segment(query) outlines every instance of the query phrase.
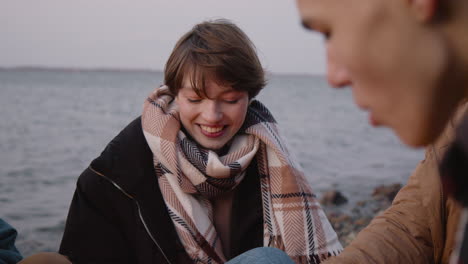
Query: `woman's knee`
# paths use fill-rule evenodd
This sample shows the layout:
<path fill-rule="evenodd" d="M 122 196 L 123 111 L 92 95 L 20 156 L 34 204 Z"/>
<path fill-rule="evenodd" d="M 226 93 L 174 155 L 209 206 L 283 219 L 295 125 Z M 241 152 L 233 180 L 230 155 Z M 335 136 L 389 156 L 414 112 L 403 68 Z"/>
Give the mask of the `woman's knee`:
<path fill-rule="evenodd" d="M 283 251 L 279 249 L 270 247 L 259 247 L 250 250 L 236 257 L 228 262 L 227 264 L 241 264 L 256 263 L 261 264 L 265 263 L 274 264 L 292 264 L 294 263 L 290 257 Z"/>
<path fill-rule="evenodd" d="M 45 263 L 54 264 L 71 264 L 67 257 L 64 256 L 57 253 L 49 252 L 41 252 L 43 253 L 38 253 L 30 256 L 24 259 L 17 264 L 47 264 Z"/>

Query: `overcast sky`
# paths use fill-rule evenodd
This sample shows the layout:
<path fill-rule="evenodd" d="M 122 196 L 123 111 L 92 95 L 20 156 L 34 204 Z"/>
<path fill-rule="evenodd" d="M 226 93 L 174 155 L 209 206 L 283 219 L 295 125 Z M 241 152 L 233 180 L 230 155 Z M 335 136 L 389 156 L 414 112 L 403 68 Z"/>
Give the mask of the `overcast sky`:
<path fill-rule="evenodd" d="M 325 70 L 324 47 L 320 36 L 307 32 L 301 28 L 294 0 L 129 0 L 0 0 L 0 67 L 25 66 L 70 67 L 97 68 L 103 67 L 114 68 L 129 68 L 162 70 L 167 59 L 176 41 L 195 24 L 207 19 L 222 18 L 230 19 L 243 29 L 256 45 L 263 64 L 268 71 L 276 73 L 314 73 L 323 74 Z"/>

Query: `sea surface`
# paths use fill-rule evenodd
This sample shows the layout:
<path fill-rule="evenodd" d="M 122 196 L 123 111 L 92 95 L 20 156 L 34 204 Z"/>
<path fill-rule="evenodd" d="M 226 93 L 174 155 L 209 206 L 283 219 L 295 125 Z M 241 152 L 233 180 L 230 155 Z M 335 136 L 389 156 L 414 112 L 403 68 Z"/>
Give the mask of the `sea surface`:
<path fill-rule="evenodd" d="M 68 209 L 78 176 L 118 132 L 141 113 L 144 100 L 149 93 L 163 82 L 163 73 L 146 71 L 97 71 L 18 69 L 14 70 L 0 70 L 0 216 L 19 231 L 17 246 L 25 256 L 41 251 L 57 251 L 62 235 Z M 291 149 L 304 169 L 313 189 L 319 195 L 328 189 L 338 189 L 353 202 L 368 197 L 376 185 L 398 182 L 404 183 L 416 165 L 423 157 L 423 151 L 410 149 L 402 145 L 388 129 L 370 127 L 366 114 L 353 105 L 351 89 L 330 89 L 323 76 L 270 75 L 268 84 L 258 97 L 270 110 L 276 118 Z"/>

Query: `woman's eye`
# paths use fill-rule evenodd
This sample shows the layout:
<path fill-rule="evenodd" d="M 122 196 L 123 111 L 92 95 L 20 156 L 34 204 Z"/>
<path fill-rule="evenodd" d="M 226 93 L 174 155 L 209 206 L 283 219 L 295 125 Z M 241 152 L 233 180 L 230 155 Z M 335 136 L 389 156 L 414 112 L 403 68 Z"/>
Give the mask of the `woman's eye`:
<path fill-rule="evenodd" d="M 191 103 L 197 103 L 201 102 L 201 99 L 195 99 L 187 98 L 187 100 Z"/>

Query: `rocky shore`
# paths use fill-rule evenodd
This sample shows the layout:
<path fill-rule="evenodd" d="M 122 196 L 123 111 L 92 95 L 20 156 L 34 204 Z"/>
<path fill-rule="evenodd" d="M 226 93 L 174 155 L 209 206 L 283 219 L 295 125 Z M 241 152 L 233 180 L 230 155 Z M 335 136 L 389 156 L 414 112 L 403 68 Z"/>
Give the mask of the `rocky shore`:
<path fill-rule="evenodd" d="M 336 231 L 341 242 L 344 248 L 354 239 L 361 229 L 367 226 L 374 217 L 387 209 L 391 204 L 394 198 L 403 185 L 396 183 L 389 185 L 381 185 L 376 187 L 369 199 L 359 201 L 352 205 L 348 204 L 348 199 L 338 190 L 330 190 L 322 194 L 321 202 L 330 222 Z"/>
<path fill-rule="evenodd" d="M 376 186 L 368 199 L 357 201 L 352 203 L 338 190 L 330 190 L 323 193 L 320 200 L 327 217 L 337 233 L 341 242 L 344 247 L 350 243 L 354 239 L 361 229 L 367 226 L 372 219 L 390 206 L 395 196 L 403 185 L 397 183 L 396 184 Z M 26 234 L 20 230 L 17 245 L 18 248 L 24 256 L 43 251 L 56 251 L 65 225 L 65 221 L 61 221 L 56 227 L 38 230 L 34 235 Z"/>

